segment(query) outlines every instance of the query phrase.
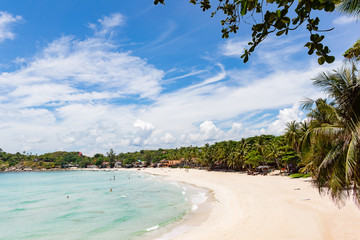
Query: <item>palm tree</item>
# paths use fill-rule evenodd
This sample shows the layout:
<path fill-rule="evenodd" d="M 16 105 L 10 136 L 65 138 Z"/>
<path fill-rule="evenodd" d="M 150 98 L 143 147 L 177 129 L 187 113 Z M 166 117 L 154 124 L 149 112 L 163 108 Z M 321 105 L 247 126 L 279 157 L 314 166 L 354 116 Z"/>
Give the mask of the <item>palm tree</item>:
<path fill-rule="evenodd" d="M 262 164 L 265 164 L 266 160 L 266 152 L 265 154 L 266 149 L 265 148 L 266 144 L 265 137 L 262 135 L 260 136 L 259 137 L 255 139 L 254 145 L 256 150 L 257 150 L 260 155 L 262 159 Z"/>
<path fill-rule="evenodd" d="M 275 165 L 276 169 L 280 169 L 280 160 L 283 154 L 283 152 L 280 146 L 281 145 L 280 141 L 272 141 L 267 147 L 267 158 L 272 161 Z"/>
<path fill-rule="evenodd" d="M 295 121 L 293 121 L 291 122 L 286 124 L 285 133 L 285 138 L 290 147 L 291 147 L 297 152 L 299 152 L 299 144 L 300 146 L 299 140 L 300 138 L 299 125 L 300 124 Z"/>
<path fill-rule="evenodd" d="M 314 180 L 321 192 L 328 190 L 334 201 L 340 204 L 344 203 L 344 198 L 352 194 L 356 203 L 360 205 L 360 80 L 358 72 L 354 64 L 348 68 L 344 67 L 340 70 L 329 73 L 322 73 L 315 78 L 313 83 L 325 91 L 325 92 L 333 102 L 329 103 L 322 99 L 315 101 L 309 100 L 305 105 L 310 106 L 315 103 L 315 108 L 310 112 L 311 126 L 304 138 L 309 150 L 312 159 L 306 167 L 314 172 Z M 322 150 L 319 152 L 315 150 Z"/>
<path fill-rule="evenodd" d="M 230 157 L 228 161 L 228 165 L 231 169 L 238 170 L 242 168 L 243 168 L 247 151 L 247 141 L 244 139 L 242 139 L 238 142 L 237 142 L 233 149 L 232 149 Z"/>
<path fill-rule="evenodd" d="M 199 163 L 203 166 L 210 168 L 208 169 L 213 169 L 215 164 L 215 159 L 214 149 L 214 145 L 212 145 L 210 146 L 207 142 L 204 147 L 201 150 L 199 158 Z"/>

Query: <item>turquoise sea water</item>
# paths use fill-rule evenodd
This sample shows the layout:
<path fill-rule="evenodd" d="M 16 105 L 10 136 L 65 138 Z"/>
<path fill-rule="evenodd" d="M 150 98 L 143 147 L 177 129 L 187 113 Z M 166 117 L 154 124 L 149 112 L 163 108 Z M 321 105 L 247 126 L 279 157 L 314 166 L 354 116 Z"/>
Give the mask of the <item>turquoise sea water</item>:
<path fill-rule="evenodd" d="M 37 239 L 41 240 L 70 239 L 101 239 L 118 240 L 140 238 L 143 234 L 175 221 L 180 218 L 194 207 L 193 203 L 187 199 L 197 199 L 188 195 L 185 187 L 178 184 L 165 181 L 161 178 L 137 172 L 119 171 L 61 171 L 57 172 L 38 172 L 0 173 L 0 239 L 8 240 L 17 239 Z"/>

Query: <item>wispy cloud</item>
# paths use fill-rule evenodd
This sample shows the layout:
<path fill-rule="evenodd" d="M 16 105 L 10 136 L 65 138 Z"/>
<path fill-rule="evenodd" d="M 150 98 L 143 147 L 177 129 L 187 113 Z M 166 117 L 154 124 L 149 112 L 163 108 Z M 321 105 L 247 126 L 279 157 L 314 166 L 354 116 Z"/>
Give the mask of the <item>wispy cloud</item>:
<path fill-rule="evenodd" d="M 19 70 L 14 72 L 9 73 L 5 72 L 0 75 L 0 82 L 5 86 L 12 90 L 9 95 L 21 98 L 27 96 L 31 99 L 43 100 L 38 102 L 39 105 L 46 104 L 52 101 L 73 101 L 76 99 L 84 99 L 84 91 L 90 91 L 93 95 L 88 97 L 101 96 L 105 98 L 110 96 L 106 94 L 98 94 L 101 92 L 116 92 L 119 97 L 125 97 L 129 95 L 139 96 L 141 98 L 151 98 L 156 96 L 161 91 L 160 82 L 165 72 L 156 69 L 141 59 L 132 55 L 128 52 L 117 52 L 115 47 L 110 44 L 107 40 L 97 38 L 92 39 L 80 40 L 65 36 L 55 41 L 43 50 L 37 57 L 30 61 Z M 29 98 L 23 98 L 23 104 L 27 104 Z M 95 100 L 90 98 L 86 100 Z M 43 98 L 40 96 L 48 96 Z"/>
<path fill-rule="evenodd" d="M 6 12 L 0 11 L 0 42 L 2 42 L 8 39 L 14 39 L 15 35 L 11 30 L 11 26 L 15 23 L 21 22 L 22 18 L 21 16 L 14 16 L 11 14 Z"/>
<path fill-rule="evenodd" d="M 167 83 L 172 82 L 176 80 L 182 79 L 198 75 L 202 73 L 206 72 L 206 70 L 193 70 L 190 72 L 176 77 L 170 78 L 169 78 L 165 80 Z"/>
<path fill-rule="evenodd" d="M 221 64 L 217 64 L 218 67 L 220 67 L 221 71 L 216 75 L 212 77 L 208 78 L 202 82 L 201 83 L 192 85 L 186 88 L 185 90 L 188 90 L 196 88 L 210 84 L 215 83 L 224 79 L 225 79 L 226 75 L 226 72 L 223 65 Z"/>
<path fill-rule="evenodd" d="M 245 41 L 237 39 L 228 39 L 224 44 L 220 45 L 220 48 L 221 54 L 230 57 L 239 57 L 242 55 L 243 55 L 245 47 L 246 48 L 248 48 L 248 41 Z"/>
<path fill-rule="evenodd" d="M 338 25 L 344 25 L 358 21 L 358 19 L 354 16 L 349 16 L 346 15 L 338 17 L 333 20 L 333 24 Z"/>
<path fill-rule="evenodd" d="M 118 13 L 114 13 L 109 16 L 105 16 L 104 18 L 98 20 L 98 24 L 91 23 L 90 22 L 89 27 L 94 30 L 95 34 L 96 35 L 100 36 L 104 36 L 108 34 L 112 34 L 115 28 L 121 26 L 125 23 L 125 18 L 122 14 Z"/>

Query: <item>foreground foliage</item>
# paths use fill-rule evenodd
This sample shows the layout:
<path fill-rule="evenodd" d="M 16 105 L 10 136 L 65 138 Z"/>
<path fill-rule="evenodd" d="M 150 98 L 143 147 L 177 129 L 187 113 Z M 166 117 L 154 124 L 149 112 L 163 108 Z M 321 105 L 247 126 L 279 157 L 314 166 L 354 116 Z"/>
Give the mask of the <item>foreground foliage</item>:
<path fill-rule="evenodd" d="M 300 164 L 303 171 L 311 172 L 315 183 L 321 192 L 330 194 L 335 202 L 342 205 L 347 197 L 352 196 L 356 203 L 360 205 L 360 80 L 358 71 L 354 63 L 350 66 L 346 66 L 338 70 L 319 74 L 313 81 L 314 85 L 322 89 L 327 94 L 328 99 L 321 98 L 316 100 L 308 99 L 304 102 L 304 107 L 310 110 L 308 117 L 308 128 L 306 132 L 298 135 L 292 134 L 294 146 L 298 146 L 298 150 L 302 160 Z M 293 132 L 299 132 L 299 127 L 295 126 Z"/>

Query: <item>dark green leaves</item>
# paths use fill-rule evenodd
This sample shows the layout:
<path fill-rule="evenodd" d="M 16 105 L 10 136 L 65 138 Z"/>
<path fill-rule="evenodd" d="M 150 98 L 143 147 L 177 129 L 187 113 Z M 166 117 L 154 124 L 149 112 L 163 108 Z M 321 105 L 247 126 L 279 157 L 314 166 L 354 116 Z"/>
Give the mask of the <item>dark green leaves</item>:
<path fill-rule="evenodd" d="M 325 57 L 322 56 L 318 58 L 318 63 L 321 65 L 323 65 L 325 61 Z"/>
<path fill-rule="evenodd" d="M 276 34 L 276 36 L 280 36 L 287 30 L 280 30 L 282 31 L 278 31 Z"/>
<path fill-rule="evenodd" d="M 318 62 L 322 66 L 325 62 L 330 63 L 334 62 L 335 58 L 334 56 L 329 56 L 330 51 L 328 47 L 323 45 L 321 42 L 324 38 L 324 37 L 322 34 L 321 36 L 318 34 L 311 34 L 310 38 L 310 42 L 306 43 L 305 46 L 306 47 L 309 49 L 308 54 L 311 55 L 315 52 L 318 57 L 319 55 Z"/>
<path fill-rule="evenodd" d="M 154 0 L 154 4 L 156 5 L 160 3 L 161 4 L 165 4 L 165 1 L 164 3 L 165 0 Z"/>

